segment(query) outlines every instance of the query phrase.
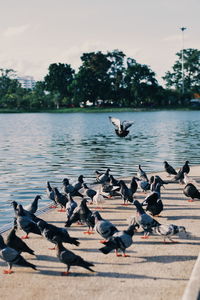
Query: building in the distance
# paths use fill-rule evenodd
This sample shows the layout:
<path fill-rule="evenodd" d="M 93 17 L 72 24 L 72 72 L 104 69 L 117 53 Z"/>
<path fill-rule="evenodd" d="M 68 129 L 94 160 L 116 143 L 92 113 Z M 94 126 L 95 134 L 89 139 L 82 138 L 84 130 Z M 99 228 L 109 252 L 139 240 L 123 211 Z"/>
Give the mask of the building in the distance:
<path fill-rule="evenodd" d="M 17 77 L 17 79 L 21 85 L 23 87 L 21 88 L 29 89 L 33 89 L 35 86 L 36 82 L 32 76 L 24 76 L 22 77 Z"/>

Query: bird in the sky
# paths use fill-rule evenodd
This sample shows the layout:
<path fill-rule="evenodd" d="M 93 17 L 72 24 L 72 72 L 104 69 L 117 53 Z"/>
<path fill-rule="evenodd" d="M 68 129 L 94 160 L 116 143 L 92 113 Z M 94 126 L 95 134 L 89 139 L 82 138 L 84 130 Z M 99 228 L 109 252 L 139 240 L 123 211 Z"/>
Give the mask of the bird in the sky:
<path fill-rule="evenodd" d="M 63 246 L 62 242 L 58 242 L 56 247 L 57 249 L 57 256 L 60 262 L 64 263 L 67 267 L 67 271 L 66 272 L 62 272 L 61 275 L 66 275 L 70 274 L 69 269 L 70 271 L 71 266 L 79 266 L 88 270 L 92 272 L 96 272 L 90 268 L 94 266 L 94 264 L 84 260 L 82 257 L 77 255 L 71 251 L 67 249 Z"/>
<path fill-rule="evenodd" d="M 133 225 L 129 225 L 128 229 L 123 231 L 118 231 L 111 236 L 108 240 L 108 241 L 103 242 L 103 243 L 105 246 L 99 249 L 102 253 L 107 254 L 111 252 L 113 250 L 115 250 L 116 256 L 123 256 L 117 252 L 120 250 L 121 250 L 123 254 L 124 257 L 130 256 L 125 253 L 125 252 L 127 248 L 131 246 L 133 242 L 132 237 L 133 237 L 136 225 L 132 224 Z"/>
<path fill-rule="evenodd" d="M 186 197 L 188 197 L 192 198 L 187 201 L 189 202 L 193 202 L 195 198 L 196 199 L 200 199 L 200 193 L 199 191 L 194 184 L 190 183 L 189 183 L 184 187 L 183 192 Z"/>
<path fill-rule="evenodd" d="M 120 119 L 113 117 L 109 116 L 109 119 L 111 123 L 115 126 L 115 130 L 116 134 L 120 137 L 126 137 L 129 133 L 128 128 L 131 127 L 134 122 L 135 121 L 126 121 L 126 120 L 121 122 Z"/>
<path fill-rule="evenodd" d="M 0 258 L 2 259 L 8 264 L 9 268 L 8 270 L 4 270 L 4 274 L 9 274 L 13 273 L 12 267 L 13 265 L 17 265 L 25 267 L 29 267 L 35 270 L 37 270 L 35 265 L 30 263 L 21 256 L 19 252 L 12 248 L 6 245 L 2 236 L 0 234 Z"/>

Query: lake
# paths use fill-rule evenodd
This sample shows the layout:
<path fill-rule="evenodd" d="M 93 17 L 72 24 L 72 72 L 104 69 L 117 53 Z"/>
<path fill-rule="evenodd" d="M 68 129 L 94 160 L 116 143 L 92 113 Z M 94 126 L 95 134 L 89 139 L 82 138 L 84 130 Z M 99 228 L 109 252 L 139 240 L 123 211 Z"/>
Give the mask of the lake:
<path fill-rule="evenodd" d="M 10 203 L 14 200 L 24 205 L 30 203 L 38 193 L 43 196 L 39 204 L 40 208 L 50 203 L 46 195 L 46 181 L 50 181 L 53 186 L 61 187 L 63 178 L 68 177 L 71 183 L 77 183 L 77 177 L 82 173 L 85 177 L 85 182 L 91 184 L 95 179 L 95 170 L 104 170 L 109 167 L 114 177 L 127 176 L 132 176 L 136 173 L 139 163 L 147 173 L 153 171 L 163 171 L 163 161 L 166 160 L 176 168 L 181 167 L 186 160 L 190 160 L 190 165 L 200 164 L 200 111 L 150 111 L 146 112 L 94 113 L 70 113 L 64 114 L 38 113 L 16 114 L 0 114 L 0 227 L 12 221 L 14 214 Z M 120 138 L 115 134 L 114 127 L 108 119 L 109 115 L 125 120 L 131 120 L 135 122 L 130 129 L 129 135 L 125 138 Z"/>

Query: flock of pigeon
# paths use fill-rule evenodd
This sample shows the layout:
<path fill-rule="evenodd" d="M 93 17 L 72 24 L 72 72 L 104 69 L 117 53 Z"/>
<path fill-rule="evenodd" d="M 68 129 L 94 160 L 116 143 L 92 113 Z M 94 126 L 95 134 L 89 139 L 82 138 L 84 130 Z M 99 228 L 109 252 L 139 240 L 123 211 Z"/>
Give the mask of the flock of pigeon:
<path fill-rule="evenodd" d="M 72 185 L 67 177 L 63 179 L 61 191 L 47 182 L 46 193 L 52 204 L 51 207 L 59 208 L 59 211 L 66 211 L 66 220 L 62 228 L 49 223 L 35 215 L 38 208 L 39 195 L 36 196 L 34 200 L 29 206 L 25 207 L 15 201 L 12 202 L 13 209 L 15 214 L 13 227 L 5 240 L 0 234 L 0 257 L 8 264 L 9 268 L 3 272 L 9 274 L 13 273 L 12 266 L 15 264 L 20 266 L 29 267 L 36 270 L 36 266 L 25 259 L 21 254 L 23 251 L 35 256 L 34 250 L 30 249 L 23 239 L 28 239 L 30 233 L 42 236 L 54 245 L 53 249 L 57 249 L 57 256 L 60 262 L 66 265 L 67 271 L 62 273 L 62 275 L 68 275 L 71 266 L 79 266 L 93 272 L 94 264 L 87 261 L 73 252 L 65 248 L 63 244 L 71 244 L 78 247 L 80 243 L 78 238 L 70 236 L 67 229 L 75 223 L 82 225 L 86 225 L 88 228 L 85 234 L 92 234 L 95 230 L 101 237 L 103 246 L 98 250 L 104 254 L 107 254 L 114 250 L 117 256 L 127 256 L 126 249 L 132 245 L 134 232 L 141 228 L 143 232 L 142 238 L 147 239 L 151 233 L 161 235 L 166 243 L 166 239 L 173 243 L 172 236 L 180 232 L 186 232 L 185 227 L 172 224 L 160 224 L 155 218 L 161 213 L 164 208 L 161 195 L 161 187 L 167 184 L 179 183 L 184 185 L 183 192 L 185 196 L 189 197 L 188 201 L 192 201 L 196 198 L 200 199 L 200 193 L 194 184 L 190 182 L 188 174 L 190 171 L 188 160 L 178 172 L 165 161 L 164 168 L 168 175 L 173 177 L 169 180 L 163 180 L 159 175 L 149 177 L 139 164 L 137 175 L 132 177 L 130 184 L 127 184 L 124 180 L 115 178 L 110 174 L 111 170 L 108 168 L 105 173 L 95 171 L 96 177 L 94 185 L 90 187 L 85 183 L 83 174 L 79 176 L 77 184 Z M 137 210 L 126 230 L 121 231 L 113 224 L 109 220 L 103 219 L 99 211 L 107 200 L 107 199 L 117 197 L 123 200 L 123 205 L 130 205 Z M 142 203 L 135 199 L 136 191 L 146 192 L 146 197 Z M 17 234 L 18 229 L 23 230 L 26 234 L 21 239 Z M 100 209 L 90 210 L 89 204 L 97 205 Z"/>

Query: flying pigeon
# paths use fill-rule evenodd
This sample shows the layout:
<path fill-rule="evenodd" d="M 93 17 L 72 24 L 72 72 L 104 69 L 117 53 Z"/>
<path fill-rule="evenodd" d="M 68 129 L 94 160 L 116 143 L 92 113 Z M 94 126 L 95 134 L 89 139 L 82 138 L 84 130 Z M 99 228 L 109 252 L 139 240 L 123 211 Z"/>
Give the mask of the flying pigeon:
<path fill-rule="evenodd" d="M 115 130 L 116 134 L 120 137 L 126 137 L 128 135 L 129 131 L 127 129 L 132 126 L 132 124 L 135 122 L 131 121 L 122 121 L 122 122 L 117 118 L 116 118 L 109 116 L 109 119 L 111 123 L 115 126 Z"/>

